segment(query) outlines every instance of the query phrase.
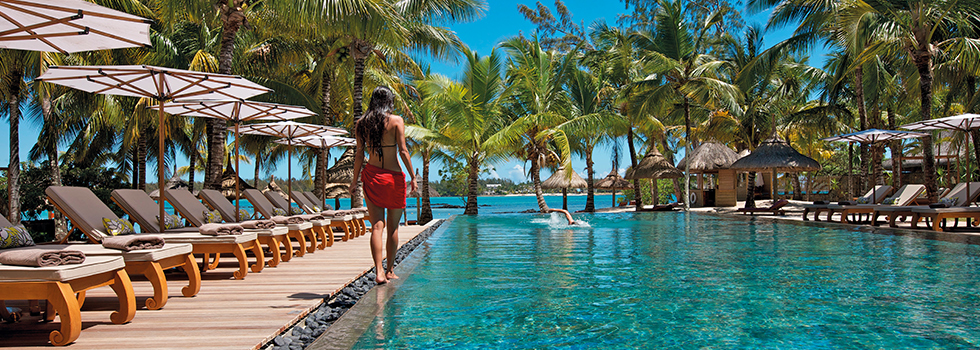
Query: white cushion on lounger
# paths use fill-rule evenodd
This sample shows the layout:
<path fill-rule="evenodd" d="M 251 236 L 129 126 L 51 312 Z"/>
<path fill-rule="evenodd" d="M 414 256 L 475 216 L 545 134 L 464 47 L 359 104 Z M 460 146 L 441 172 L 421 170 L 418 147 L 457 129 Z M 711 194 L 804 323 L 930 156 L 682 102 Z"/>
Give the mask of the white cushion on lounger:
<path fill-rule="evenodd" d="M 319 227 L 322 226 L 329 226 L 332 220 L 324 218 L 326 219 L 320 220 L 310 220 L 309 222 L 315 226 Z"/>
<path fill-rule="evenodd" d="M 191 244 L 168 243 L 161 248 L 157 249 L 125 251 L 105 248 L 103 246 L 94 244 L 75 244 L 60 246 L 65 249 L 82 251 L 87 256 L 122 256 L 126 262 L 138 262 L 157 261 L 176 256 L 183 256 L 191 253 L 193 248 Z"/>
<path fill-rule="evenodd" d="M 310 222 L 301 222 L 303 223 L 295 224 L 287 224 L 286 227 L 290 230 L 304 230 L 311 229 L 314 225 Z"/>
<path fill-rule="evenodd" d="M 119 256 L 96 256 L 86 258 L 83 264 L 73 264 L 49 267 L 32 267 L 22 266 L 0 265 L 0 282 L 31 282 L 60 281 L 64 282 L 108 272 L 124 269 L 125 265 L 123 258 Z"/>
<path fill-rule="evenodd" d="M 251 241 L 256 240 L 257 236 L 256 232 L 245 232 L 240 235 L 225 235 L 217 236 L 203 235 L 199 233 L 170 233 L 154 234 L 163 237 L 167 243 L 195 243 L 199 244 L 218 243 L 235 243 L 239 244 Z"/>
<path fill-rule="evenodd" d="M 244 232 L 256 232 L 260 236 L 276 236 L 285 235 L 289 232 L 289 228 L 284 226 L 278 226 L 270 229 L 265 229 L 247 230 Z"/>
<path fill-rule="evenodd" d="M 912 210 L 912 212 L 917 213 L 973 213 L 980 212 L 980 207 L 962 207 L 940 208 L 927 208 L 917 208 Z"/>

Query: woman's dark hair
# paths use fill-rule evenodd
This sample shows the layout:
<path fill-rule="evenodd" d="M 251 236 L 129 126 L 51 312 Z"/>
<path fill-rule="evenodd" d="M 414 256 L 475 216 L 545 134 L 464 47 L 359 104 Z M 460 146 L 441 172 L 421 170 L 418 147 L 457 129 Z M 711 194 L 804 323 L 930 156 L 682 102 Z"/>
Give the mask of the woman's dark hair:
<path fill-rule="evenodd" d="M 368 109 L 360 119 L 356 122 L 355 129 L 355 133 L 359 139 L 363 140 L 368 147 L 372 149 L 381 157 L 382 155 L 382 137 L 388 121 L 388 115 L 391 111 L 393 107 L 394 95 L 390 88 L 383 86 L 379 86 L 372 93 Z"/>

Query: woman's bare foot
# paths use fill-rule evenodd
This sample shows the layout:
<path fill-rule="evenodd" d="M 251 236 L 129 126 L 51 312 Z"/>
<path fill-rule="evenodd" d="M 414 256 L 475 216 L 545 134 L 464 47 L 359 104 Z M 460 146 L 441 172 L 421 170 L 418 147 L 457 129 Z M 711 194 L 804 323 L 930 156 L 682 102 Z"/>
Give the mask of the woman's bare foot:
<path fill-rule="evenodd" d="M 392 272 L 387 272 L 385 276 L 387 280 L 388 279 L 398 279 L 399 277 Z"/>
<path fill-rule="evenodd" d="M 376 284 L 380 285 L 388 282 L 388 279 L 379 275 L 379 276 L 376 277 Z"/>

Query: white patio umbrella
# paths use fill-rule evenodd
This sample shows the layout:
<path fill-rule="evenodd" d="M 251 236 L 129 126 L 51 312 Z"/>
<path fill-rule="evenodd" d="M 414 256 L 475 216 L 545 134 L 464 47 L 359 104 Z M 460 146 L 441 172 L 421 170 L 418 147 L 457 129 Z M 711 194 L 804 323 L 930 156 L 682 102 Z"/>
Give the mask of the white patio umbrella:
<path fill-rule="evenodd" d="M 970 137 L 969 132 L 971 129 L 980 128 L 980 114 L 974 114 L 969 113 L 959 115 L 922 121 L 908 124 L 899 127 L 910 130 L 917 130 L 922 131 L 946 129 L 949 130 L 956 130 L 965 132 L 968 138 Z M 967 193 L 970 193 L 969 184 L 974 179 L 971 172 L 969 181 L 967 183 Z M 975 150 L 978 156 L 980 157 L 980 150 Z M 980 158 L 976 160 L 980 161 Z"/>
<path fill-rule="evenodd" d="M 283 122 L 244 125 L 242 133 L 248 134 L 263 135 L 284 138 L 291 141 L 292 143 L 287 143 L 288 157 L 288 173 L 289 179 L 287 185 L 288 193 L 291 193 L 291 174 L 292 150 L 293 146 L 298 144 L 293 139 L 300 137 L 314 135 L 339 135 L 348 134 L 347 130 L 341 128 L 310 124 L 291 122 L 293 121 L 287 121 Z"/>
<path fill-rule="evenodd" d="M 205 100 L 193 101 L 175 101 L 164 107 L 164 112 L 174 115 L 215 118 L 233 122 L 235 137 L 235 175 L 239 175 L 239 127 L 242 122 L 258 120 L 279 121 L 315 116 L 317 114 L 304 107 L 263 102 L 249 101 L 239 99 L 226 101 Z M 239 181 L 235 181 L 235 189 L 236 193 L 235 206 L 236 221 L 240 221 L 239 212 L 240 192 Z"/>
<path fill-rule="evenodd" d="M 165 101 L 190 98 L 235 99 L 253 97 L 271 90 L 241 77 L 237 76 L 191 71 L 159 67 L 134 65 L 130 66 L 53 66 L 36 80 L 70 87 L 84 91 L 101 94 L 127 96 L 152 99 L 158 103 L 158 181 L 160 188 L 159 212 L 160 228 L 164 232 L 165 204 L 165 184 L 163 160 L 165 127 Z"/>
<path fill-rule="evenodd" d="M 20 50 L 69 53 L 74 52 L 145 46 L 150 46 L 149 28 L 151 21 L 140 17 L 79 0 L 0 0 L 0 47 Z"/>
<path fill-rule="evenodd" d="M 871 144 L 901 139 L 923 137 L 929 135 L 925 133 L 905 131 L 884 130 L 876 129 L 869 129 L 861 131 L 847 134 L 839 135 L 822 139 L 823 141 L 838 142 L 848 142 L 848 175 L 852 175 L 852 148 L 849 146 L 855 142 L 861 142 Z M 853 181 L 848 180 L 848 187 L 849 195 L 853 195 Z"/>

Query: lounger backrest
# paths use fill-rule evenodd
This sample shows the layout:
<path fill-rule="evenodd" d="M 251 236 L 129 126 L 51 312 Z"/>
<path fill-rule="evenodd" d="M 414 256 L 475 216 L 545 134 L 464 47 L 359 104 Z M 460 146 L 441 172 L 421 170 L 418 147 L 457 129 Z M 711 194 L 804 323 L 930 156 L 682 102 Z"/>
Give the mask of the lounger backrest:
<path fill-rule="evenodd" d="M 198 227 L 204 224 L 206 220 L 204 216 L 204 212 L 209 210 L 206 206 L 199 201 L 192 193 L 185 189 L 168 189 L 165 193 L 167 199 L 179 213 L 193 225 Z"/>
<path fill-rule="evenodd" d="M 777 210 L 781 208 L 789 203 L 789 201 L 785 199 L 781 199 L 773 203 L 773 205 L 768 209 L 771 210 Z"/>
<path fill-rule="evenodd" d="M 970 194 L 966 202 L 961 205 L 965 206 L 968 206 L 977 199 L 978 195 L 980 195 L 980 182 L 970 182 L 969 188 Z"/>
<path fill-rule="evenodd" d="M 49 200 L 71 221 L 73 226 L 95 241 L 99 242 L 107 235 L 102 218 L 118 219 L 115 213 L 89 189 L 84 187 L 52 186 L 47 188 L 45 192 Z"/>
<path fill-rule="evenodd" d="M 950 198 L 954 199 L 953 206 L 966 206 L 980 194 L 980 182 L 969 182 L 970 194 L 967 193 L 967 183 L 959 183 L 952 188 L 940 201 Z"/>
<path fill-rule="evenodd" d="M 304 210 L 310 214 L 320 214 L 315 211 L 313 207 L 317 205 L 312 203 L 306 195 L 301 192 L 297 191 L 292 191 L 291 193 L 293 200 L 299 204 Z"/>
<path fill-rule="evenodd" d="M 321 206 L 321 210 L 334 210 L 334 208 L 329 205 L 326 205 L 324 201 L 316 196 L 313 192 L 307 191 L 306 191 L 302 193 L 307 196 L 308 199 L 313 203 L 319 206 Z"/>
<path fill-rule="evenodd" d="M 888 203 L 890 199 L 895 201 L 889 205 L 906 206 L 916 199 L 920 194 L 925 192 L 925 186 L 920 184 L 906 184 L 899 188 L 897 192 L 883 202 Z"/>
<path fill-rule="evenodd" d="M 274 216 L 273 212 L 274 208 L 273 204 L 257 189 L 248 189 L 243 191 L 243 193 L 248 201 L 252 204 L 253 208 L 265 218 L 268 219 L 272 218 Z"/>
<path fill-rule="evenodd" d="M 14 225 L 6 219 L 6 218 L 1 215 L 0 216 L 0 227 L 9 227 Z"/>
<path fill-rule="evenodd" d="M 140 225 L 140 231 L 144 233 L 149 232 L 160 233 L 157 216 L 159 215 L 159 205 L 147 193 L 142 190 L 136 189 L 117 189 L 112 191 L 111 198 L 134 220 Z"/>
<path fill-rule="evenodd" d="M 867 193 L 860 198 L 866 198 L 869 204 L 876 204 L 882 202 L 885 198 L 891 191 L 893 187 L 886 185 L 877 185 Z"/>
<path fill-rule="evenodd" d="M 220 212 L 225 222 L 235 222 L 235 208 L 233 203 L 231 202 L 218 191 L 207 189 L 199 191 L 199 197 L 211 207 Z"/>
<path fill-rule="evenodd" d="M 277 192 L 270 191 L 263 193 L 270 202 L 277 207 L 286 211 L 288 215 L 292 215 L 290 208 L 290 203 L 281 195 Z"/>

